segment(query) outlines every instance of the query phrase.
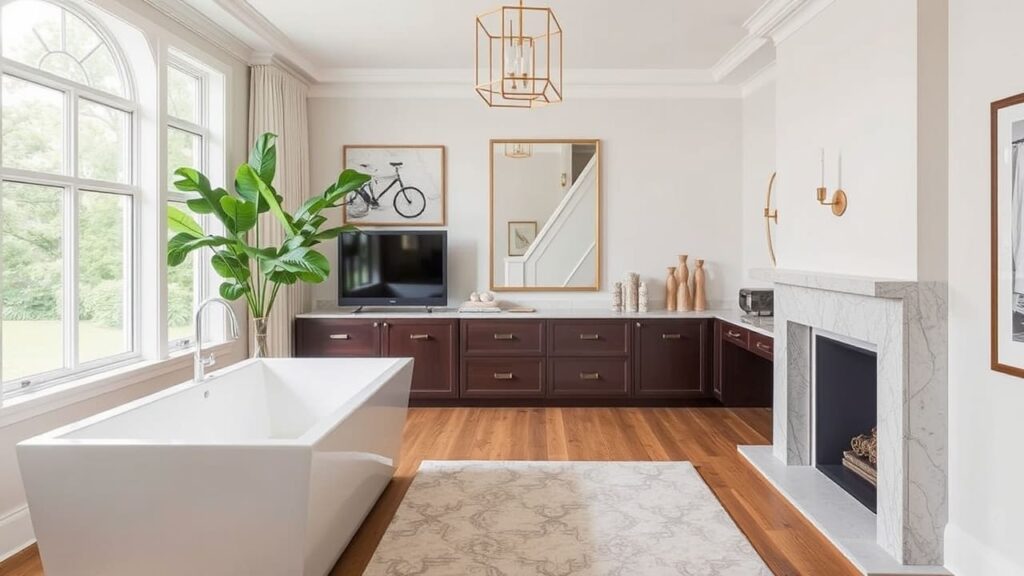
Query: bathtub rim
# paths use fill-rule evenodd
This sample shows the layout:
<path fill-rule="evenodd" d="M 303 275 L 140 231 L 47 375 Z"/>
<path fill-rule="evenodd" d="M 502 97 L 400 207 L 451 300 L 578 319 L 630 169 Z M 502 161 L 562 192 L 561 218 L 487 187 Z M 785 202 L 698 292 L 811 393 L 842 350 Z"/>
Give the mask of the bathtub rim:
<path fill-rule="evenodd" d="M 412 367 L 413 358 L 249 358 L 210 373 L 208 379 L 201 382 L 190 380 L 173 385 L 153 393 L 32 437 L 17 443 L 16 447 L 52 446 L 56 447 L 79 446 L 126 447 L 155 446 L 165 447 L 252 448 L 291 447 L 310 448 L 359 408 L 375 393 L 407 366 Z M 150 440 L 119 438 L 64 438 L 63 436 L 108 419 L 201 386 L 214 384 L 218 379 L 255 364 L 270 364 L 296 361 L 305 362 L 375 362 L 390 361 L 388 367 L 370 380 L 351 398 L 314 423 L 300 437 L 285 439 L 257 439 L 242 441 L 216 441 Z"/>

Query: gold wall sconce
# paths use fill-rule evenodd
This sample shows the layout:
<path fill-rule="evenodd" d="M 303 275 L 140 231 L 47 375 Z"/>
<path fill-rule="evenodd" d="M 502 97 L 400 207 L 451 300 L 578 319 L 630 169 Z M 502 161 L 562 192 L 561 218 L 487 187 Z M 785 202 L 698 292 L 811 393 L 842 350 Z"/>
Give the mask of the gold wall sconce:
<path fill-rule="evenodd" d="M 763 215 L 765 222 L 768 250 L 771 261 L 773 267 L 777 265 L 773 243 L 772 224 L 778 225 L 778 209 L 771 209 L 771 201 L 776 175 L 774 171 L 769 180 L 765 206 L 763 211 Z"/>
<path fill-rule="evenodd" d="M 821 184 L 816 190 L 816 196 L 818 203 L 824 206 L 830 206 L 833 214 L 838 217 L 842 217 L 848 206 L 848 202 L 847 195 L 842 187 L 842 158 L 841 154 L 839 155 L 838 166 L 838 184 L 837 188 L 833 194 L 830 201 L 826 201 L 828 194 L 828 190 L 825 184 L 825 151 L 821 148 Z"/>

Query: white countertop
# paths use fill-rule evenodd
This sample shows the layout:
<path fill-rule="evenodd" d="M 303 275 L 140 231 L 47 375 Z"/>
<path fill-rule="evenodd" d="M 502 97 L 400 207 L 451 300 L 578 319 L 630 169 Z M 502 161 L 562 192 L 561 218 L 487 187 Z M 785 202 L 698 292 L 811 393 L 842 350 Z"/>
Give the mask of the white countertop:
<path fill-rule="evenodd" d="M 529 319 L 687 319 L 716 318 L 748 329 L 754 332 L 771 337 L 773 333 L 773 317 L 751 317 L 739 310 L 709 310 L 701 312 L 674 312 L 666 310 L 653 310 L 642 313 L 623 312 L 619 313 L 608 310 L 597 309 L 551 310 L 539 309 L 534 312 L 523 313 L 511 312 L 459 312 L 454 308 L 436 308 L 429 312 L 422 310 L 374 308 L 367 311 L 354 312 L 353 308 L 340 308 L 323 309 L 297 315 L 301 318 L 389 318 L 393 319 L 408 318 L 469 319 L 504 320 Z"/>

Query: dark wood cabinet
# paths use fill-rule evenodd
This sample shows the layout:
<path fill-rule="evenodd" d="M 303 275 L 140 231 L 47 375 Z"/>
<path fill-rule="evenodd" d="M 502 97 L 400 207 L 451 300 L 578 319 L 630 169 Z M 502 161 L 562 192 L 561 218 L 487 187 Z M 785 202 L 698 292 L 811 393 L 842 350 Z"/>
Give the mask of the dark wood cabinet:
<path fill-rule="evenodd" d="M 462 337 L 463 355 L 468 356 L 522 356 L 526 355 L 541 356 L 545 355 L 545 320 L 463 320 L 462 325 Z"/>
<path fill-rule="evenodd" d="M 575 399 L 590 398 L 627 398 L 630 394 L 630 364 L 627 358 L 587 358 L 550 358 L 549 381 L 548 392 L 550 397 Z"/>
<path fill-rule="evenodd" d="M 630 322 L 620 320 L 551 320 L 549 324 L 549 355 L 556 356 L 628 356 L 630 352 Z"/>
<path fill-rule="evenodd" d="M 541 358 L 465 358 L 462 364 L 461 397 L 469 399 L 539 399 L 545 396 L 545 360 Z"/>
<path fill-rule="evenodd" d="M 772 405 L 773 375 L 773 338 L 724 321 L 716 321 L 714 395 L 723 405 L 733 407 L 768 407 Z"/>
<path fill-rule="evenodd" d="M 340 319 L 331 318 L 304 319 L 300 318 L 295 321 L 295 356 L 300 357 L 378 357 L 382 355 L 382 338 L 381 334 L 382 320 Z"/>
<path fill-rule="evenodd" d="M 411 390 L 411 399 L 450 399 L 458 397 L 458 324 L 456 320 L 446 319 L 433 320 L 413 319 L 394 319 L 384 322 L 384 355 L 388 357 L 414 357 L 414 372 Z"/>
<path fill-rule="evenodd" d="M 410 400 L 417 404 L 448 405 L 460 402 L 483 405 L 670 405 L 715 403 L 714 398 L 727 406 L 771 406 L 773 343 L 771 336 L 714 318 L 587 319 L 583 318 L 474 318 L 438 317 L 429 314 L 396 318 L 376 317 L 299 317 L 295 324 L 295 352 L 297 357 L 412 357 L 415 361 Z"/>
<path fill-rule="evenodd" d="M 711 320 L 682 319 L 676 320 L 641 320 L 635 323 L 634 352 L 636 371 L 634 394 L 641 398 L 677 398 L 698 399 L 710 396 L 711 374 L 710 336 Z"/>
<path fill-rule="evenodd" d="M 414 370 L 410 397 L 415 400 L 452 399 L 458 397 L 458 321 L 454 319 L 374 319 L 298 318 L 295 322 L 295 356 L 301 357 L 414 357 Z"/>

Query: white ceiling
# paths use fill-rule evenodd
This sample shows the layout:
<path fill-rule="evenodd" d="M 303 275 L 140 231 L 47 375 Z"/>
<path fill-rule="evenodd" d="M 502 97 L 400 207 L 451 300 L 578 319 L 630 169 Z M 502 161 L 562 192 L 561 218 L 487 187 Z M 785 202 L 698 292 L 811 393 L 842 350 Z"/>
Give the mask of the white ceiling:
<path fill-rule="evenodd" d="M 503 4 L 498 0 L 212 0 L 222 6 L 233 6 L 235 14 L 252 8 L 282 34 L 305 61 L 321 71 L 335 69 L 473 68 L 474 64 L 474 17 Z M 709 69 L 747 34 L 742 24 L 765 0 L 527 0 L 526 5 L 552 7 L 565 32 L 565 68 L 605 69 Z M 211 0 L 185 0 L 209 15 Z"/>

